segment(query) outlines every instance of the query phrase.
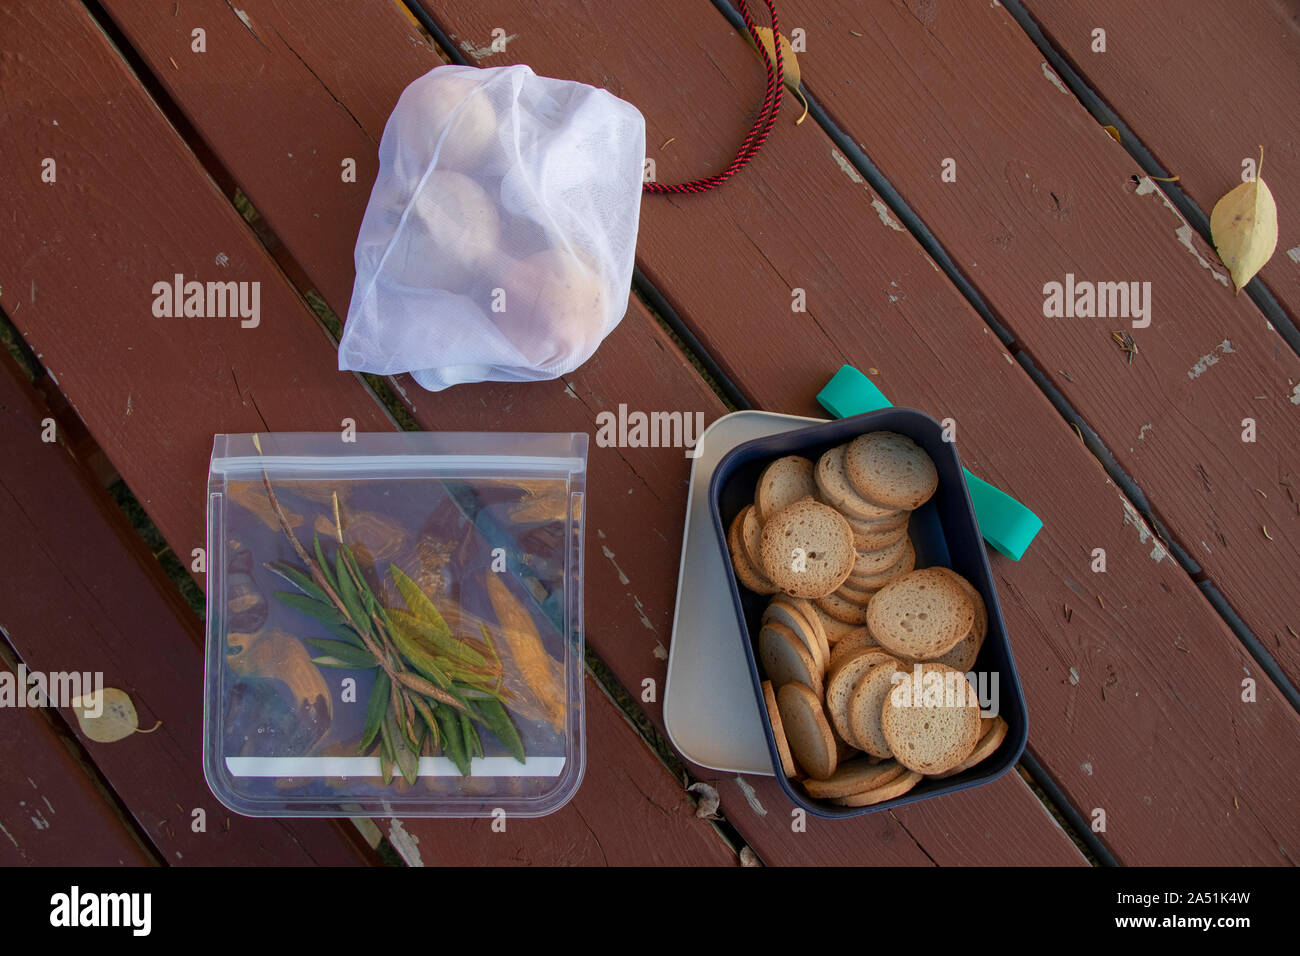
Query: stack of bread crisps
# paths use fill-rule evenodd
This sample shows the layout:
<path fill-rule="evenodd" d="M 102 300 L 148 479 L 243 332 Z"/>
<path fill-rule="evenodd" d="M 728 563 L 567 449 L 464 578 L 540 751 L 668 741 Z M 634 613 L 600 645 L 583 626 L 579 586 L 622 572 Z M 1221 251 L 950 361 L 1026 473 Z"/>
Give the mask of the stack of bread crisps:
<path fill-rule="evenodd" d="M 906 436 L 879 430 L 826 451 L 815 463 L 797 455 L 773 460 L 759 476 L 753 504 L 743 508 L 730 525 L 728 540 L 737 581 L 753 592 L 774 595 L 763 613 L 757 653 L 765 678 L 763 690 L 784 774 L 799 780 L 810 797 L 854 808 L 901 797 L 925 777 L 945 777 L 961 772 L 996 751 L 1009 729 L 1001 717 L 982 718 L 979 702 L 965 674 L 973 666 L 988 630 L 987 612 L 979 592 L 963 577 L 946 567 L 915 569 L 916 555 L 909 534 L 909 516 L 936 492 L 939 476 L 927 452 Z"/>

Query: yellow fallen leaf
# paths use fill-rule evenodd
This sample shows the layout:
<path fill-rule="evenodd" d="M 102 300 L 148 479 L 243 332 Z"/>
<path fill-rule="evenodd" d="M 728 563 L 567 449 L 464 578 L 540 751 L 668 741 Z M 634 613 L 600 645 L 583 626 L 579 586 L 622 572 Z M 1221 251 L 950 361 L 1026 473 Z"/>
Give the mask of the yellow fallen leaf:
<path fill-rule="evenodd" d="M 251 634 L 231 631 L 227 636 L 228 649 L 226 661 L 231 670 L 238 676 L 276 679 L 283 683 L 293 697 L 296 707 L 324 713 L 332 718 L 332 695 L 319 669 L 311 661 L 311 654 L 299 639 L 279 629 L 273 628 L 268 631 Z"/>
<path fill-rule="evenodd" d="M 796 91 L 801 83 L 800 70 L 796 55 L 787 37 L 780 34 L 782 61 L 785 84 Z M 773 31 L 767 27 L 756 27 L 757 31 L 769 58 L 775 63 L 775 55 L 772 41 Z"/>
<path fill-rule="evenodd" d="M 797 57 L 787 37 L 783 35 L 779 35 L 784 85 L 799 98 L 804 107 L 804 112 L 795 123 L 801 124 L 808 114 L 808 105 L 801 89 L 801 74 Z M 763 44 L 768 57 L 775 66 L 775 54 L 773 44 L 773 31 L 767 27 L 757 27 L 756 30 Z"/>
<path fill-rule="evenodd" d="M 489 599 L 496 613 L 501 633 L 506 645 L 503 649 L 514 666 L 507 670 L 507 690 L 520 696 L 524 691 L 539 705 L 547 720 L 559 732 L 564 732 L 566 716 L 564 667 L 545 650 L 536 625 L 531 616 L 496 573 L 487 573 L 486 586 Z M 524 682 L 525 688 L 510 687 L 510 680 L 515 672 Z"/>
<path fill-rule="evenodd" d="M 396 0 L 396 5 L 401 12 L 417 27 L 421 27 L 420 21 L 417 18 L 401 0 Z"/>
<path fill-rule="evenodd" d="M 97 742 L 110 743 L 123 739 L 137 732 L 148 733 L 159 728 L 161 721 L 148 731 L 139 731 L 139 718 L 131 699 L 124 691 L 116 688 L 105 688 L 98 692 L 73 698 L 71 704 L 82 732 L 89 738 Z"/>
<path fill-rule="evenodd" d="M 1122 143 L 1121 135 L 1118 129 L 1112 125 L 1104 125 L 1103 128 L 1117 143 Z"/>
<path fill-rule="evenodd" d="M 1228 269 L 1238 293 L 1257 273 L 1274 253 L 1278 239 L 1277 207 L 1270 190 L 1262 178 L 1263 147 L 1254 180 L 1242 183 L 1223 196 L 1213 208 L 1210 219 L 1211 234 L 1221 260 Z"/>
<path fill-rule="evenodd" d="M 227 484 L 227 492 L 230 499 L 250 512 L 265 524 L 269 529 L 277 531 L 281 528 L 263 486 L 260 481 L 232 481 Z M 286 517 L 291 527 L 296 528 L 303 524 L 303 516 L 286 510 Z"/>

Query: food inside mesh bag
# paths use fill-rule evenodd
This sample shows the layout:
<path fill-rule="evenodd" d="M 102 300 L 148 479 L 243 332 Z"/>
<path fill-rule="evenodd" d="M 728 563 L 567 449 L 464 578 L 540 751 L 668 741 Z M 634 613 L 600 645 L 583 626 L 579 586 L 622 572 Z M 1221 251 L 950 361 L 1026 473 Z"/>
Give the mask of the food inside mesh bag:
<path fill-rule="evenodd" d="M 434 390 L 469 381 L 522 381 L 554 378 L 581 365 L 625 314 L 632 273 L 644 164 L 644 120 L 636 108 L 603 90 L 578 83 L 536 76 L 526 65 L 493 68 L 440 66 L 412 83 L 402 95 L 386 127 L 380 148 L 380 165 L 355 250 L 356 279 L 339 353 L 339 368 L 389 374 L 408 370 L 423 387 Z"/>

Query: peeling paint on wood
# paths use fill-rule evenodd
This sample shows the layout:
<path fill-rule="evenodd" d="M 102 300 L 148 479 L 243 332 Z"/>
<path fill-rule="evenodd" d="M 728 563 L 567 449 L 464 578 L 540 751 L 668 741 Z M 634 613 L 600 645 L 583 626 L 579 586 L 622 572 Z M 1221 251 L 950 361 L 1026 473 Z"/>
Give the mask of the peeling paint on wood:
<path fill-rule="evenodd" d="M 1138 511 L 1126 497 L 1120 497 L 1124 510 L 1124 522 L 1134 527 L 1137 531 L 1140 543 L 1144 544 L 1149 540 L 1153 545 L 1149 557 L 1158 564 L 1168 556 L 1168 552 L 1164 546 L 1151 530 Z"/>
<path fill-rule="evenodd" d="M 391 844 L 409 867 L 421 867 L 425 866 L 419 851 L 419 839 L 405 829 L 400 819 L 393 819 L 390 824 L 388 836 Z"/>
<path fill-rule="evenodd" d="M 1071 95 L 1070 90 L 1057 74 L 1045 60 L 1041 64 L 1041 70 L 1044 76 L 1062 93 L 1067 95 Z"/>
<path fill-rule="evenodd" d="M 755 790 L 742 776 L 737 775 L 735 778 L 737 784 L 750 807 L 756 814 L 762 817 L 767 815 L 767 811 L 761 803 Z"/>
<path fill-rule="evenodd" d="M 1188 378 L 1193 380 L 1199 377 L 1212 366 L 1218 363 L 1223 355 L 1232 354 L 1233 350 L 1230 340 L 1226 339 L 1209 353 L 1202 355 L 1192 367 L 1187 372 Z"/>

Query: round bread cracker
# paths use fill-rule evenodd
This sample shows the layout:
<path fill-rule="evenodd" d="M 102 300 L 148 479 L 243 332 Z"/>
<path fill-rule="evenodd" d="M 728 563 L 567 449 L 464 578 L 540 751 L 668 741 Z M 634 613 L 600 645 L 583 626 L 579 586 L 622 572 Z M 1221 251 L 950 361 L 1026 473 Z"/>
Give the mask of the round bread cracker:
<path fill-rule="evenodd" d="M 787 742 L 778 707 L 775 693 L 771 681 L 763 681 L 762 688 L 782 771 L 787 778 L 793 778 L 797 776 L 797 771 Z"/>
<path fill-rule="evenodd" d="M 850 575 L 846 582 L 851 587 L 861 590 L 869 589 L 877 591 L 898 578 L 913 571 L 915 567 L 916 555 L 915 549 L 909 538 L 904 538 L 903 543 L 903 551 L 897 561 L 887 569 L 877 574 Z"/>
<path fill-rule="evenodd" d="M 815 601 L 808 602 L 821 625 L 829 643 L 833 649 L 842 638 L 856 630 L 861 629 L 862 625 L 842 621 L 832 616 L 823 609 L 817 606 Z"/>
<path fill-rule="evenodd" d="M 829 694 L 830 680 L 835 677 L 839 678 L 837 689 L 843 692 L 847 701 L 860 678 L 873 667 L 893 662 L 899 669 L 909 666 L 878 646 L 863 646 L 844 655 L 837 662 L 835 668 L 827 670 L 824 683 Z M 854 743 L 854 736 L 850 733 L 844 735 L 847 740 Z"/>
<path fill-rule="evenodd" d="M 980 738 L 980 707 L 973 689 L 962 673 L 940 664 L 930 662 L 913 666 L 913 676 L 919 670 L 920 684 L 913 678 L 899 684 L 885 698 L 881 719 L 881 728 L 894 757 L 905 766 L 922 774 L 938 774 L 957 766 L 969 756 Z"/>
<path fill-rule="evenodd" d="M 911 572 L 884 586 L 871 599 L 867 613 L 867 623 L 875 639 L 887 650 L 903 658 L 930 660 L 947 652 L 971 630 L 975 615 L 974 605 L 966 593 L 945 569 L 928 568 Z"/>
<path fill-rule="evenodd" d="M 742 558 L 732 563 L 738 580 L 747 589 L 757 594 L 766 595 L 777 593 L 777 589 L 774 584 L 749 565 L 747 559 Z"/>
<path fill-rule="evenodd" d="M 740 516 L 741 524 L 741 540 L 745 554 L 751 566 L 757 569 L 761 567 L 761 561 L 759 553 L 759 542 L 762 528 L 762 524 L 758 516 L 758 511 L 755 506 L 751 505 L 743 509 Z"/>
<path fill-rule="evenodd" d="M 836 731 L 832 723 L 831 729 L 836 742 L 836 749 L 837 765 L 860 756 L 858 749 L 843 739 Z"/>
<path fill-rule="evenodd" d="M 813 604 L 808 599 L 785 596 L 779 599 L 789 603 L 811 627 L 816 638 L 823 649 L 825 658 L 829 661 L 831 650 L 831 644 L 825 628 L 820 617 L 815 611 Z"/>
<path fill-rule="evenodd" d="M 977 638 L 973 628 L 950 649 L 942 654 L 929 659 L 933 661 L 964 672 L 970 671 L 974 666 L 981 648 L 981 643 Z M 920 662 L 919 659 L 909 659 L 909 662 Z"/>
<path fill-rule="evenodd" d="M 981 643 L 986 635 L 988 622 L 987 610 L 981 594 L 970 581 L 952 569 L 936 565 L 935 569 L 945 574 L 957 582 L 971 600 L 975 610 L 975 617 L 973 628 Z"/>
<path fill-rule="evenodd" d="M 865 577 L 877 575 L 894 567 L 903 556 L 906 550 L 907 534 L 903 533 L 894 543 L 874 549 L 855 549 L 855 560 L 850 576 Z"/>
<path fill-rule="evenodd" d="M 866 627 L 859 627 L 844 635 L 833 647 L 828 662 L 828 672 L 834 670 L 838 664 L 851 655 L 860 650 L 868 648 L 878 648 L 879 646 Z"/>
<path fill-rule="evenodd" d="M 831 593 L 815 599 L 814 604 L 838 620 L 859 627 L 866 623 L 867 619 L 868 605 L 851 602 L 835 593 Z"/>
<path fill-rule="evenodd" d="M 850 525 L 853 535 L 854 546 L 856 551 L 874 551 L 896 545 L 907 537 L 908 533 L 907 525 L 885 532 L 863 532 Z"/>
<path fill-rule="evenodd" d="M 872 764 L 866 757 L 858 757 L 841 764 L 829 778 L 824 780 L 809 778 L 803 781 L 804 790 L 812 797 L 818 799 L 832 799 L 861 793 L 887 783 L 904 774 L 907 769 L 891 760 Z"/>
<path fill-rule="evenodd" d="M 893 674 L 902 670 L 901 662 L 893 660 L 873 666 L 862 675 L 852 689 L 848 709 L 849 738 L 864 752 L 882 758 L 893 756 L 892 749 L 884 734 L 881 722 L 885 701 L 895 685 Z"/>
<path fill-rule="evenodd" d="M 851 485 L 845 470 L 845 459 L 846 445 L 840 445 L 824 453 L 818 460 L 814 474 L 815 483 L 821 499 L 843 513 L 847 517 L 865 520 L 895 519 L 900 509 L 880 506 L 864 500 Z"/>
<path fill-rule="evenodd" d="M 780 622 L 790 629 L 804 644 L 814 662 L 819 674 L 824 673 L 829 661 L 829 655 L 825 653 L 812 628 L 804 620 L 802 615 L 778 596 L 772 600 L 764 610 L 761 621 L 764 626 L 772 621 Z"/>
<path fill-rule="evenodd" d="M 858 589 L 853 586 L 850 578 L 832 593 L 850 603 L 857 604 L 864 608 L 869 604 L 870 599 L 878 589 Z"/>
<path fill-rule="evenodd" d="M 825 709 L 835 731 L 844 739 L 858 749 L 866 751 L 866 747 L 855 738 L 853 725 L 849 717 L 849 708 L 857 683 L 868 671 L 877 666 L 898 663 L 891 655 L 877 648 L 865 648 L 844 658 L 833 672 L 827 673 L 825 681 Z"/>
<path fill-rule="evenodd" d="M 797 764 L 812 777 L 827 779 L 834 773 L 837 765 L 837 757 L 835 739 L 821 705 L 820 695 L 802 683 L 789 683 L 777 689 L 777 703 L 791 752 Z"/>
<path fill-rule="evenodd" d="M 842 806 L 859 807 L 878 804 L 904 795 L 923 779 L 923 774 L 908 770 L 888 782 L 857 794 L 833 799 L 834 803 Z"/>
<path fill-rule="evenodd" d="M 771 581 L 749 564 L 748 560 L 741 551 L 732 555 L 732 566 L 737 579 L 742 586 L 755 593 L 762 595 L 768 595 L 777 593 L 777 588 Z"/>
<path fill-rule="evenodd" d="M 814 465 L 809 459 L 794 455 L 778 458 L 765 467 L 759 478 L 755 493 L 755 505 L 760 521 L 766 523 L 771 517 L 784 508 L 805 497 L 815 496 L 817 491 L 813 476 Z"/>
<path fill-rule="evenodd" d="M 880 431 L 861 435 L 846 447 L 844 459 L 844 470 L 853 489 L 865 500 L 882 508 L 916 509 L 933 495 L 938 485 L 937 469 L 928 454 L 910 438 L 893 432 Z"/>
<path fill-rule="evenodd" d="M 859 530 L 865 533 L 878 533 L 896 530 L 907 525 L 911 516 L 911 511 L 901 510 L 888 517 L 865 519 L 845 514 L 846 519 L 855 530 Z"/>
<path fill-rule="evenodd" d="M 747 505 L 733 520 L 728 532 L 728 546 L 731 556 L 733 571 L 741 585 L 758 594 L 773 594 L 777 592 L 776 585 L 750 563 L 743 544 L 743 533 L 746 511 L 753 508 Z"/>
<path fill-rule="evenodd" d="M 823 689 L 822 673 L 804 642 L 788 626 L 771 619 L 759 629 L 759 658 L 765 675 L 778 688 L 789 683 L 800 683 L 811 687 L 820 695 Z"/>
<path fill-rule="evenodd" d="M 851 572 L 856 553 L 853 549 L 851 532 L 845 519 L 832 508 L 811 498 L 804 498 L 778 511 L 765 523 L 760 539 L 760 554 L 763 573 L 781 591 L 796 597 L 815 598 L 828 594 L 841 585 Z"/>
<path fill-rule="evenodd" d="M 975 615 L 971 630 L 948 651 L 932 659 L 964 672 L 968 671 L 974 666 L 987 634 L 988 620 L 986 607 L 981 595 L 967 579 L 947 568 L 941 568 L 962 586 L 974 607 Z"/>
<path fill-rule="evenodd" d="M 991 755 L 998 749 L 1008 733 L 1009 727 L 1004 719 L 998 716 L 982 722 L 989 725 L 967 758 L 956 766 L 946 771 L 932 775 L 937 778 L 943 778 L 956 775 L 979 763 Z"/>

